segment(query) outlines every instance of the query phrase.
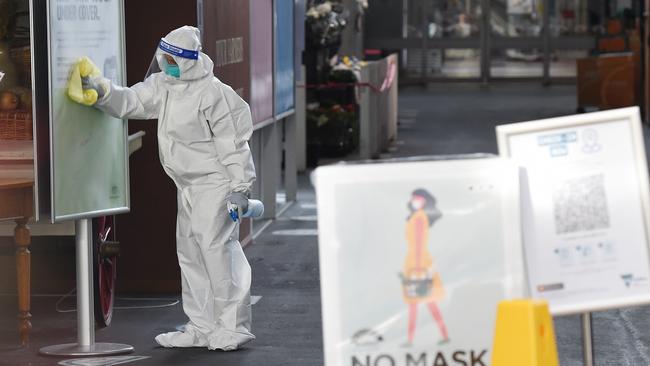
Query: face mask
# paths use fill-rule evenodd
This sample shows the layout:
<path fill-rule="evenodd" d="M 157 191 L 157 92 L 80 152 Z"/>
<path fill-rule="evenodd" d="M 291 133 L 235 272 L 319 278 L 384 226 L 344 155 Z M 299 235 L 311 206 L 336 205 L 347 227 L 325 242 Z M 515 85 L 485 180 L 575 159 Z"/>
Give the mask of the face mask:
<path fill-rule="evenodd" d="M 164 70 L 167 75 L 177 78 L 180 78 L 180 69 L 178 65 L 173 65 L 169 64 L 166 60 L 164 60 L 165 66 L 165 70 Z"/>

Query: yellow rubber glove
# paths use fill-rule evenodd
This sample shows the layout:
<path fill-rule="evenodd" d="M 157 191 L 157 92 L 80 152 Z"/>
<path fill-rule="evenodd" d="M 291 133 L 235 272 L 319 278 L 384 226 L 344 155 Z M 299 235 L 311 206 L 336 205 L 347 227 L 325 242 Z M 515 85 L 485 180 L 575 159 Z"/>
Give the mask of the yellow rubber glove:
<path fill-rule="evenodd" d="M 70 77 L 67 84 L 67 95 L 74 101 L 83 105 L 92 106 L 98 101 L 98 94 L 96 90 L 92 89 L 83 89 L 82 82 L 82 77 L 90 77 L 101 76 L 101 72 L 93 62 L 87 57 L 82 57 L 73 65 Z"/>

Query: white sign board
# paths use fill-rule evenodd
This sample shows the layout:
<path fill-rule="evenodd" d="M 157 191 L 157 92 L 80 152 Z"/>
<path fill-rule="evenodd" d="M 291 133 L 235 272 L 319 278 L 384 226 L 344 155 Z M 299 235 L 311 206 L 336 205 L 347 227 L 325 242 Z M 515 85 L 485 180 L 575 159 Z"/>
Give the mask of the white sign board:
<path fill-rule="evenodd" d="M 519 216 L 518 187 L 518 168 L 503 159 L 487 159 L 386 163 L 321 167 L 314 174 L 318 205 L 319 242 L 325 352 L 326 365 L 372 366 L 377 365 L 414 365 L 489 364 L 497 307 L 499 300 L 524 296 L 525 285 Z"/>
<path fill-rule="evenodd" d="M 52 220 L 57 221 L 91 217 L 128 211 L 129 202 L 127 126 L 126 122 L 109 116 L 99 110 L 72 102 L 64 93 L 73 63 L 83 56 L 88 56 L 99 68 L 105 76 L 117 84 L 123 84 L 125 72 L 124 63 L 123 5 L 122 0 L 48 0 L 48 24 L 51 150 Z"/>
<path fill-rule="evenodd" d="M 532 297 L 550 301 L 551 312 L 558 315 L 650 303 L 650 270 L 648 252 L 648 176 L 644 145 L 638 108 L 636 107 L 501 126 L 497 127 L 499 150 L 502 156 L 511 158 L 527 170 L 522 182 L 522 209 L 526 259 Z"/>

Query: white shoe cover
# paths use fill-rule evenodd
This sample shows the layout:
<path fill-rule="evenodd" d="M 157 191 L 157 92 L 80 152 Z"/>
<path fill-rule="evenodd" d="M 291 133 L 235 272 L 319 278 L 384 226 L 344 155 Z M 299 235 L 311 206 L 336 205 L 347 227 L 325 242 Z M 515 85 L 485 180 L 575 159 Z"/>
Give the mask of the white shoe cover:
<path fill-rule="evenodd" d="M 226 331 L 218 331 L 212 334 L 208 338 L 208 350 L 236 351 L 241 346 L 255 339 L 255 336 L 249 333 L 243 333 Z"/>
<path fill-rule="evenodd" d="M 155 337 L 155 341 L 161 346 L 168 348 L 181 347 L 185 348 L 188 347 L 204 347 L 208 346 L 208 343 L 204 336 L 193 332 L 184 332 L 176 331 L 161 334 Z"/>

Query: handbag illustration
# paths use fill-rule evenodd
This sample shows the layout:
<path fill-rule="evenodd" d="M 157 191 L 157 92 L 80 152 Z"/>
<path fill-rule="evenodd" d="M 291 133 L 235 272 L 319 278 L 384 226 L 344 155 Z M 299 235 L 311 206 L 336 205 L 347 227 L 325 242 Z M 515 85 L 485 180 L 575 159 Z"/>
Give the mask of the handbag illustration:
<path fill-rule="evenodd" d="M 431 297 L 438 299 L 444 297 L 444 291 L 439 273 L 430 271 L 428 268 L 415 268 L 408 271 L 406 275 L 402 272 L 399 275 L 402 281 L 403 294 L 405 298 L 412 299 L 423 299 Z"/>

